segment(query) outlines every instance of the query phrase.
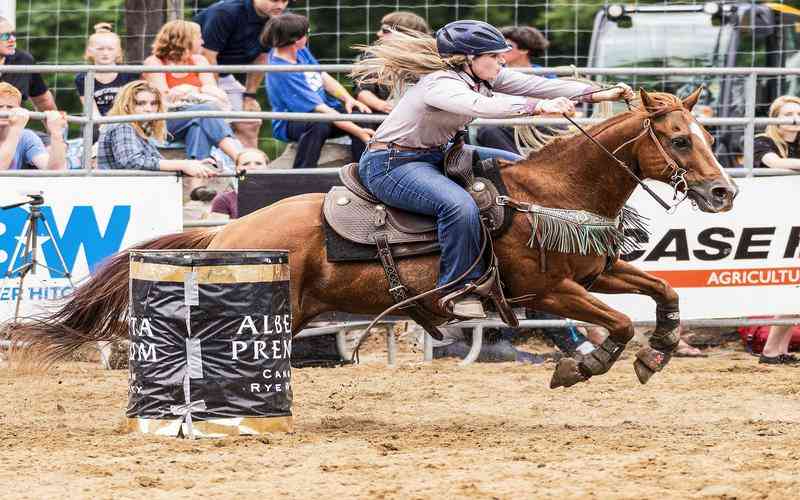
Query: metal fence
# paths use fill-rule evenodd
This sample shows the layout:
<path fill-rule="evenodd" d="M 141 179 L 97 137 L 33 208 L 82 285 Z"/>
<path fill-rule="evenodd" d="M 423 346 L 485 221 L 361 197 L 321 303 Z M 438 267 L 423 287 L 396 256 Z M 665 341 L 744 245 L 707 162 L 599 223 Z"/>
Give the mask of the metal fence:
<path fill-rule="evenodd" d="M 348 120 L 374 123 L 383 121 L 383 115 L 353 114 L 349 115 L 310 113 L 247 112 L 221 111 L 161 113 L 112 117 L 94 116 L 93 100 L 89 98 L 94 92 L 95 74 L 105 72 L 150 73 L 165 71 L 163 66 L 117 65 L 113 66 L 82 65 L 34 65 L 30 66 L 4 66 L 3 71 L 7 73 L 86 73 L 83 116 L 68 116 L 68 122 L 81 124 L 83 129 L 83 165 L 89 167 L 85 169 L 85 175 L 94 175 L 90 160 L 93 127 L 97 124 L 204 116 L 237 119 L 250 118 L 304 121 L 329 121 Z M 753 144 L 756 126 L 771 124 L 795 124 L 795 119 L 773 119 L 756 117 L 757 82 L 758 76 L 800 76 L 800 68 L 528 68 L 520 71 L 527 73 L 568 76 L 576 74 L 587 75 L 643 76 L 684 75 L 692 76 L 733 75 L 745 77 L 744 96 L 746 104 L 745 116 L 736 118 L 698 118 L 700 124 L 714 126 L 744 126 L 744 163 L 748 176 L 753 176 Z M 169 71 L 175 73 L 202 72 L 218 72 L 235 73 L 262 72 L 266 73 L 319 71 L 346 73 L 353 69 L 354 65 L 330 64 L 326 65 L 298 65 L 276 66 L 263 65 L 203 66 L 170 66 Z M 516 118 L 512 119 L 478 119 L 472 125 L 568 125 L 567 120 L 547 118 Z M 598 119 L 581 119 L 580 123 L 597 123 Z M 44 114 L 34 113 L 32 117 L 42 119 Z"/>
<path fill-rule="evenodd" d="M 278 119 L 300 121 L 327 121 L 350 120 L 360 122 L 378 123 L 386 119 L 384 115 L 257 112 L 212 111 L 190 112 L 173 112 L 110 117 L 94 116 L 93 99 L 95 74 L 105 72 L 147 73 L 164 71 L 164 67 L 154 66 L 37 65 L 33 66 L 4 66 L 3 71 L 7 73 L 86 73 L 84 92 L 84 116 L 67 116 L 68 122 L 81 124 L 83 129 L 83 164 L 89 167 L 78 171 L 0 171 L 0 176 L 46 177 L 61 176 L 141 176 L 176 175 L 172 173 L 94 170 L 91 166 L 90 157 L 93 125 L 124 122 L 199 117 Z M 798 124 L 796 119 L 769 119 L 755 116 L 757 77 L 762 76 L 800 75 L 800 68 L 571 68 L 532 68 L 521 71 L 533 74 L 643 76 L 679 75 L 736 75 L 745 77 L 746 116 L 735 118 L 697 118 L 702 125 L 721 126 L 745 125 L 744 152 L 744 168 L 725 169 L 734 176 L 741 177 L 797 173 L 792 171 L 773 169 L 753 170 L 753 143 L 756 127 L 771 124 Z M 174 73 L 207 72 L 246 73 L 251 72 L 290 72 L 323 71 L 342 74 L 352 70 L 353 65 L 330 64 L 325 65 L 263 66 L 254 65 L 232 66 L 170 66 L 169 71 Z M 742 318 L 682 321 L 684 327 L 727 327 L 761 325 L 800 325 L 800 315 L 782 318 L 764 319 Z M 367 325 L 359 322 L 347 322 L 309 329 L 297 335 L 303 337 L 336 333 L 338 347 L 345 360 L 344 336 L 346 332 Z M 459 326 L 472 329 L 472 349 L 461 365 L 470 364 L 477 359 L 482 343 L 482 333 L 485 328 L 506 326 L 497 320 L 463 322 Z M 472 125 L 533 125 L 548 126 L 569 124 L 563 118 L 532 118 L 482 119 L 474 121 Z M 588 325 L 570 320 L 520 320 L 520 328 L 550 328 Z M 390 366 L 396 362 L 397 348 L 391 327 L 387 335 L 387 355 Z M 432 344 L 429 336 L 425 335 L 423 359 L 429 362 L 432 358 Z M 198 221 L 184 225 L 188 227 L 204 227 L 221 225 L 225 222 Z M 600 119 L 583 118 L 575 120 L 583 124 L 598 123 Z M 259 175 L 284 174 L 288 171 L 271 170 L 257 173 Z M 634 326 L 653 326 L 654 322 L 635 322 Z M 44 113 L 31 113 L 31 118 L 44 119 Z"/>

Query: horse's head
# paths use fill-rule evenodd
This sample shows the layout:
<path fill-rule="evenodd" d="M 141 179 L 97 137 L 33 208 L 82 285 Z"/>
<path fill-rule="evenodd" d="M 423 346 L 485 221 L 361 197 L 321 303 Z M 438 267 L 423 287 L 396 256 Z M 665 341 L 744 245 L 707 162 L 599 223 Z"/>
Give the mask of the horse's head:
<path fill-rule="evenodd" d="M 649 116 L 650 130 L 639 142 L 637 161 L 643 177 L 658 180 L 675 186 L 677 190 L 685 192 L 703 212 L 724 212 L 732 209 L 733 201 L 739 189 L 714 156 L 712 148 L 714 137 L 697 121 L 691 112 L 703 88 L 699 88 L 682 101 L 673 95 L 664 93 L 650 93 L 640 90 L 641 103 Z"/>

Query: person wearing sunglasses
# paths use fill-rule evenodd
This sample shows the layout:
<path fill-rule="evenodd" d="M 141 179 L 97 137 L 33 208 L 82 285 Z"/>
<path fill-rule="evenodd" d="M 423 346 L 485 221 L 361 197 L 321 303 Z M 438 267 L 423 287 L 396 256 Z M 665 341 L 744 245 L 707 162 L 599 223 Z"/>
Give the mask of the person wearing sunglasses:
<path fill-rule="evenodd" d="M 39 73 L 8 73 L 2 70 L 2 66 L 21 65 L 35 65 L 37 61 L 28 53 L 16 48 L 17 36 L 12 23 L 7 19 L 0 16 L 0 74 L 0 81 L 9 83 L 20 91 L 22 95 L 22 100 L 30 99 L 37 111 L 44 111 L 57 110 L 55 100 L 48 87 Z"/>
<path fill-rule="evenodd" d="M 376 34 L 379 40 L 385 40 L 390 39 L 394 30 L 401 30 L 405 32 L 415 32 L 429 35 L 430 29 L 425 19 L 411 12 L 398 11 L 387 14 L 381 20 L 381 25 Z M 357 100 L 369 106 L 374 112 L 387 114 L 392 111 L 394 100 L 391 95 L 391 89 L 387 86 L 376 83 L 355 83 L 354 94 Z M 367 124 L 372 128 L 377 128 L 378 123 Z"/>

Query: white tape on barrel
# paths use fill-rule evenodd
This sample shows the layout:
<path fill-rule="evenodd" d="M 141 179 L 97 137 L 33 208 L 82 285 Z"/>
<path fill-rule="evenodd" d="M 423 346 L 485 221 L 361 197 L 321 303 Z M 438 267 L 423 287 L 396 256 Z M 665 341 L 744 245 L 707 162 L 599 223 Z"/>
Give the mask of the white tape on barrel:
<path fill-rule="evenodd" d="M 190 379 L 203 378 L 202 349 L 200 339 L 194 338 L 187 338 L 186 341 L 187 369 L 188 375 Z"/>
<path fill-rule="evenodd" d="M 197 272 L 194 269 L 185 275 L 184 286 L 184 290 L 185 304 L 188 306 L 199 305 L 199 292 Z"/>

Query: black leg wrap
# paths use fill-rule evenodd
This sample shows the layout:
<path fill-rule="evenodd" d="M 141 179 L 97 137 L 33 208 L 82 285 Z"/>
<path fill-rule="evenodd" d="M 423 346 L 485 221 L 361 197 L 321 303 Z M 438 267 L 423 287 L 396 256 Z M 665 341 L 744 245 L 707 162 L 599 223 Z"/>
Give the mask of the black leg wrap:
<path fill-rule="evenodd" d="M 656 307 L 656 334 L 663 332 L 672 332 L 677 330 L 681 325 L 681 313 L 678 304 L 658 304 Z M 652 346 L 652 339 L 650 343 Z"/>
<path fill-rule="evenodd" d="M 593 351 L 587 354 L 578 354 L 573 358 L 562 358 L 557 365 L 552 377 L 550 385 L 551 388 L 568 387 L 587 380 L 592 376 L 604 374 L 611 368 L 625 349 L 625 344 L 620 344 L 608 338 Z"/>

